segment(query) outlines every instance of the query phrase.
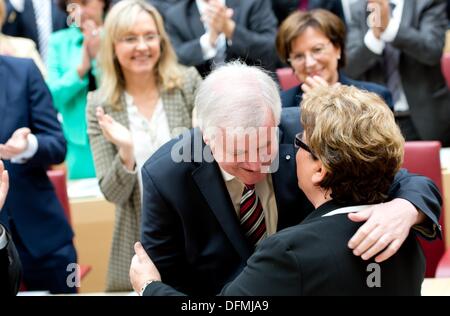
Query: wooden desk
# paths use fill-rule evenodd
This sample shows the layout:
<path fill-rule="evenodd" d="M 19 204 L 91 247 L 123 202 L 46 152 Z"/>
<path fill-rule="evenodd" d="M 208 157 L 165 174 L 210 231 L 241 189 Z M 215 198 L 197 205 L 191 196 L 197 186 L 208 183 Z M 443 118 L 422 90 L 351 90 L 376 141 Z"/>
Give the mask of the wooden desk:
<path fill-rule="evenodd" d="M 103 198 L 78 198 L 70 200 L 71 211 L 72 215 L 72 223 L 75 234 L 75 244 L 78 254 L 78 262 L 81 264 L 89 265 L 93 268 L 86 277 L 82 280 L 81 284 L 80 293 L 95 292 L 101 292 L 105 290 L 107 269 L 111 245 L 114 222 L 115 218 L 114 205 L 108 202 Z"/>
<path fill-rule="evenodd" d="M 450 296 L 450 278 L 431 278 L 429 279 L 425 279 L 422 286 L 422 295 L 425 296 Z"/>

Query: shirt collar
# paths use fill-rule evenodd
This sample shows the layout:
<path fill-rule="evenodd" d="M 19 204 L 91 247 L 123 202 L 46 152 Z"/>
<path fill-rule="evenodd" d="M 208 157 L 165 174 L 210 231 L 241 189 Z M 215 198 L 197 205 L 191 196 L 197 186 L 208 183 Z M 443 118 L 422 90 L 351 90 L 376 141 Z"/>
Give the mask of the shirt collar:
<path fill-rule="evenodd" d="M 223 178 L 225 182 L 229 182 L 235 179 L 235 176 L 232 175 L 228 173 L 219 166 L 219 168 L 221 172 Z"/>

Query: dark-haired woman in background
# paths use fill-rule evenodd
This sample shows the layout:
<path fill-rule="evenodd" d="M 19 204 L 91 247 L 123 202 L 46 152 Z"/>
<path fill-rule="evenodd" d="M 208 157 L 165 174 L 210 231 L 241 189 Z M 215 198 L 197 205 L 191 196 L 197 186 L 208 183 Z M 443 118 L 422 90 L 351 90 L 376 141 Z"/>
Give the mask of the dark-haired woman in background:
<path fill-rule="evenodd" d="M 379 94 L 391 108 L 392 106 L 392 98 L 390 92 L 384 87 L 373 83 L 351 80 L 339 71 L 345 64 L 345 52 L 346 30 L 343 21 L 337 16 L 326 10 L 318 9 L 307 12 L 297 11 L 290 15 L 280 26 L 277 36 L 276 43 L 278 54 L 282 61 L 288 63 L 292 68 L 297 78 L 302 84 L 281 93 L 282 107 L 298 107 L 304 95 L 317 86 L 325 86 L 339 83 L 352 86 Z"/>

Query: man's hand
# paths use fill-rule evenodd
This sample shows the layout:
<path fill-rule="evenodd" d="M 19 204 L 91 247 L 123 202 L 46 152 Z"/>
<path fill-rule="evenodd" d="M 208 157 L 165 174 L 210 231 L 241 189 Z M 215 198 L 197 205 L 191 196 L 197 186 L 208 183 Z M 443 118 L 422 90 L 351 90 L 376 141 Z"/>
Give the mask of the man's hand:
<path fill-rule="evenodd" d="M 134 290 L 138 293 L 140 292 L 145 282 L 152 280 L 155 281 L 161 281 L 161 277 L 158 270 L 150 258 L 147 254 L 140 242 L 136 242 L 134 246 L 135 254 L 132 259 L 130 269 L 130 280 Z"/>
<path fill-rule="evenodd" d="M 319 87 L 325 87 L 329 86 L 328 82 L 326 80 L 319 76 L 316 76 L 312 77 L 308 76 L 305 80 L 303 84 L 301 85 L 301 89 L 302 89 L 304 93 L 304 97 L 306 97 L 308 93 L 309 92 Z"/>
<path fill-rule="evenodd" d="M 13 134 L 9 140 L 4 144 L 0 144 L 0 158 L 3 159 L 9 160 L 22 153 L 27 149 L 28 145 L 28 136 L 31 132 L 29 128 L 18 128 Z"/>
<path fill-rule="evenodd" d="M 211 31 L 212 31 L 216 34 L 224 33 L 227 38 L 231 39 L 234 32 L 235 23 L 232 19 L 233 13 L 233 9 L 228 8 L 218 1 L 216 0 L 210 0 L 204 13 L 202 17 L 202 21 L 208 25 Z"/>
<path fill-rule="evenodd" d="M 7 194 L 9 187 L 9 178 L 7 170 L 4 169 L 4 165 L 2 161 L 0 159 L 0 213 L 6 199 Z"/>
<path fill-rule="evenodd" d="M 367 11 L 371 12 L 368 19 L 369 25 L 373 32 L 376 38 L 380 39 L 381 35 L 386 29 L 388 25 L 390 20 L 391 12 L 389 4 L 389 0 L 368 0 Z"/>
<path fill-rule="evenodd" d="M 357 213 L 352 213 L 348 215 L 349 219 L 355 222 L 360 222 L 367 221 L 358 230 L 348 243 L 349 248 L 353 249 L 354 255 L 359 256 L 364 260 L 368 260 L 378 253 L 374 261 L 379 262 L 385 261 L 397 252 L 409 234 L 411 227 L 420 221 L 420 215 L 416 208 L 407 200 L 397 198 L 390 202 L 376 205 Z"/>

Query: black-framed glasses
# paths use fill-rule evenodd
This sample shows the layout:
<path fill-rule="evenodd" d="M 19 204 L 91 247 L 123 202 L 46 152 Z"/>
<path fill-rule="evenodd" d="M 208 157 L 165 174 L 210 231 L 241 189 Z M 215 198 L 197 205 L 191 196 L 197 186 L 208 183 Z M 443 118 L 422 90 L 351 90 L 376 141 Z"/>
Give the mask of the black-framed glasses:
<path fill-rule="evenodd" d="M 294 145 L 296 149 L 302 148 L 303 149 L 310 153 L 313 157 L 315 159 L 317 159 L 315 155 L 307 144 L 303 142 L 302 137 L 303 139 L 303 132 L 301 132 L 295 135 Z"/>

